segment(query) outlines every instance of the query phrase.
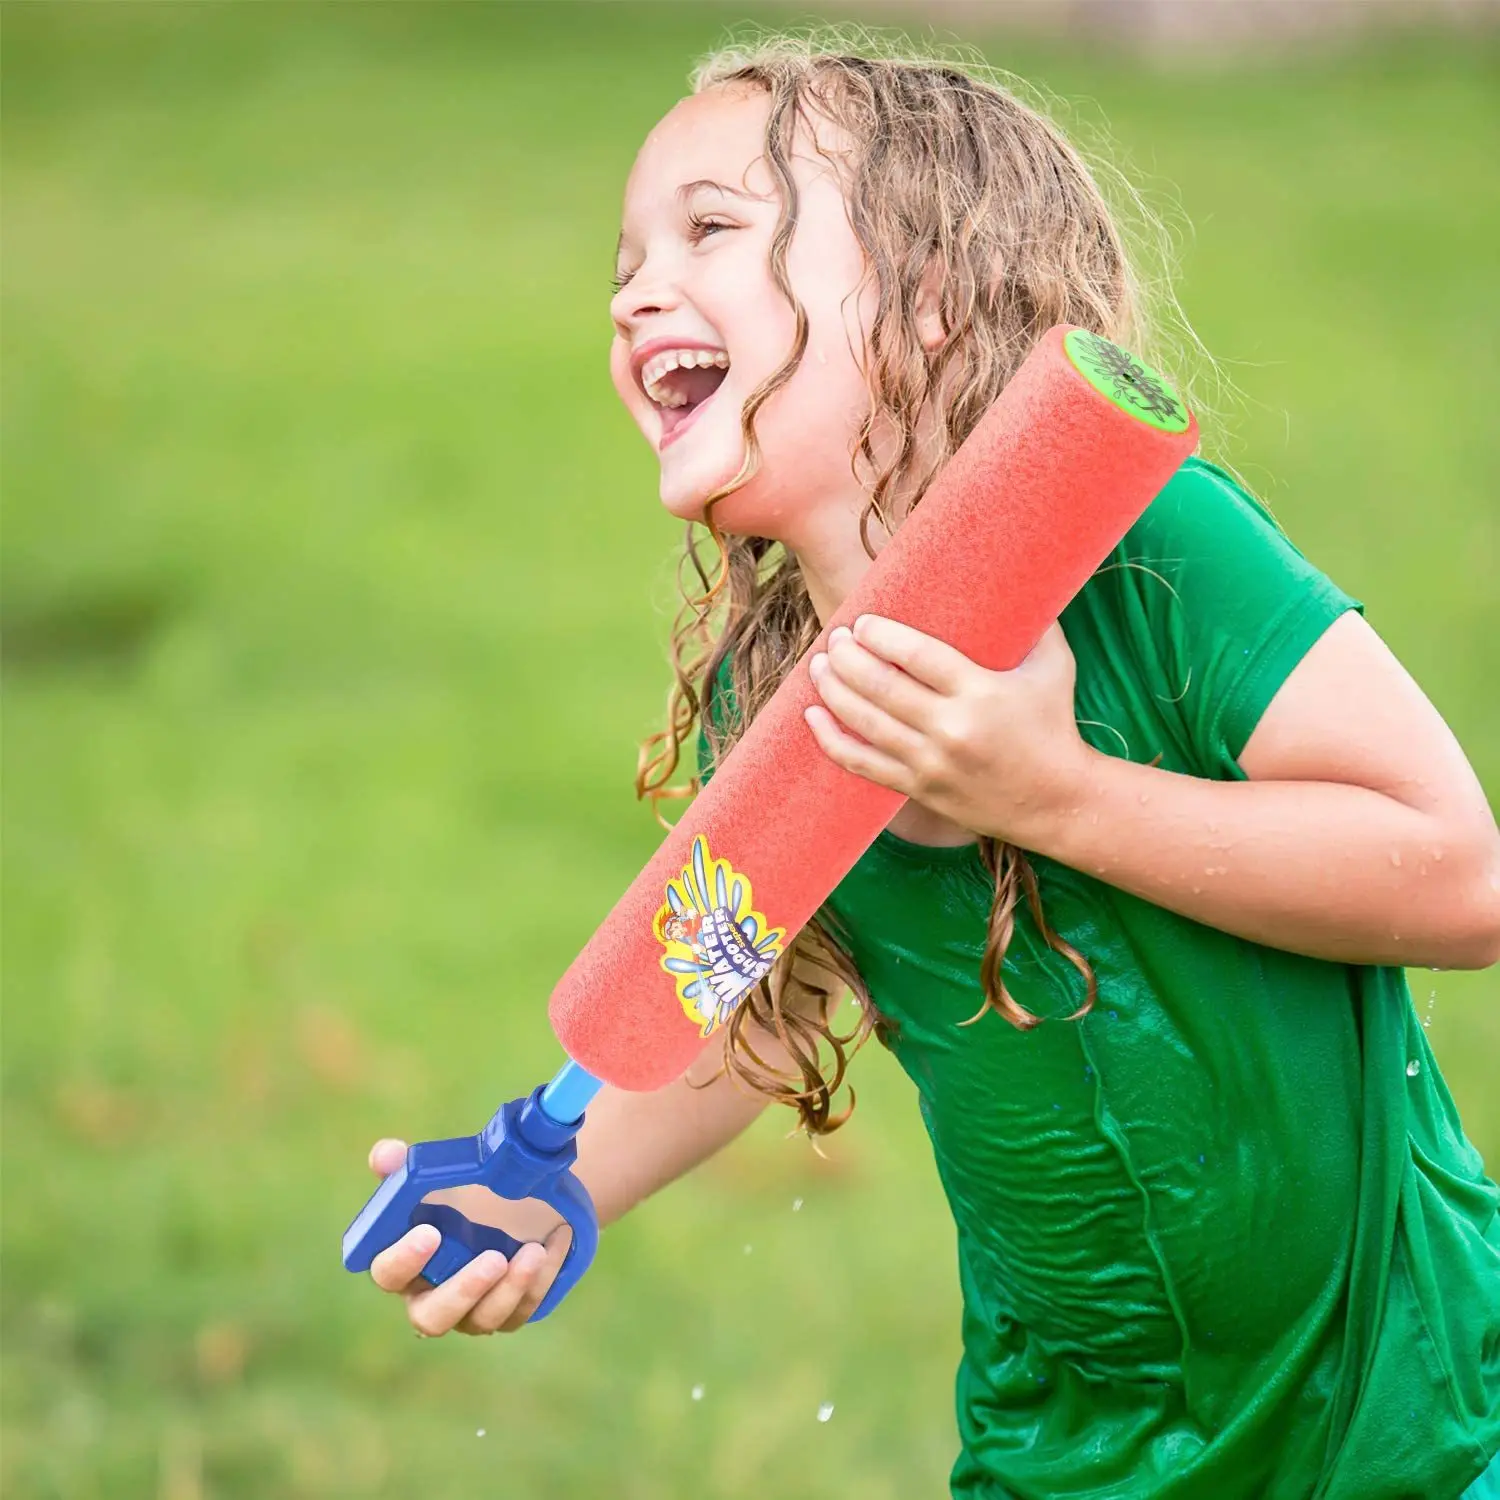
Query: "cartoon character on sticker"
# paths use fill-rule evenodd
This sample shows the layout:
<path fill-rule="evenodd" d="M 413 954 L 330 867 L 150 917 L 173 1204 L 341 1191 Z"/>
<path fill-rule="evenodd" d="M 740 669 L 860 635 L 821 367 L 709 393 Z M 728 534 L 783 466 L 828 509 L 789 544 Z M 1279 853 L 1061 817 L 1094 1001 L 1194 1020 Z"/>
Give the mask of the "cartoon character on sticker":
<path fill-rule="evenodd" d="M 704 835 L 694 838 L 690 865 L 683 867 L 681 877 L 667 881 L 665 901 L 654 918 L 653 932 L 666 949 L 660 966 L 675 979 L 677 996 L 687 1016 L 705 1038 L 726 1023 L 751 988 L 771 969 L 785 942 L 785 929 L 769 927 L 765 917 L 754 909 L 751 883 L 725 860 L 711 857 Z"/>

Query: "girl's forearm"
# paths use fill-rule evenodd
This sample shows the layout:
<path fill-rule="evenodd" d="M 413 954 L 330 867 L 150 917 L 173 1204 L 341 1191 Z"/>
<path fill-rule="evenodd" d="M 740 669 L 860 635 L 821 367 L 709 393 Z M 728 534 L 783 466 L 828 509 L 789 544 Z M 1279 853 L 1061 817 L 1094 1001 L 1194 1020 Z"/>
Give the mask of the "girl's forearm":
<path fill-rule="evenodd" d="M 593 1199 L 601 1226 L 613 1222 L 641 1201 L 683 1175 L 732 1141 L 761 1113 L 769 1100 L 749 1096 L 726 1075 L 716 1078 L 705 1087 L 691 1087 L 689 1081 L 713 1076 L 706 1058 L 689 1069 L 686 1077 L 652 1093 L 627 1092 L 606 1085 L 589 1107 L 579 1135 L 577 1173 Z"/>
<path fill-rule="evenodd" d="M 1500 959 L 1500 863 L 1471 838 L 1458 838 L 1436 818 L 1374 790 L 1337 782 L 1209 781 L 1092 752 L 1076 796 L 1021 840 L 1024 846 L 1193 920 L 1269 946 L 1340 962 L 1481 969 Z"/>

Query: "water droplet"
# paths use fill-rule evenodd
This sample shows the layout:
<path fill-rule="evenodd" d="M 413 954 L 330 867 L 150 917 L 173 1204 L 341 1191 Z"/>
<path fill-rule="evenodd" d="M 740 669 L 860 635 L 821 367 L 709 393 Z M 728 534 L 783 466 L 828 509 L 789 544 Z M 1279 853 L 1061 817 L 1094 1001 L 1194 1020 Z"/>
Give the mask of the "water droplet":
<path fill-rule="evenodd" d="M 835 1408 L 834 1403 L 830 1402 L 824 1402 L 819 1407 L 817 1413 L 817 1420 L 821 1423 L 825 1423 L 829 1421 L 834 1412 Z"/>
<path fill-rule="evenodd" d="M 1392 850 L 1390 857 L 1391 864 L 1395 867 L 1400 867 L 1402 864 L 1402 859 L 1399 851 Z"/>
<path fill-rule="evenodd" d="M 480 1427 L 476 1432 L 476 1437 L 483 1438 L 486 1434 L 486 1429 Z"/>
<path fill-rule="evenodd" d="M 792 1205 L 792 1212 L 799 1212 L 803 1206 L 804 1200 L 800 1197 L 793 1200 Z"/>
<path fill-rule="evenodd" d="M 1109 1018 L 1112 1020 L 1118 1019 L 1118 1011 L 1111 1009 L 1108 1013 Z"/>
<path fill-rule="evenodd" d="M 1420 1072 L 1421 1064 L 1419 1059 L 1413 1058 L 1408 1063 L 1406 1067 L 1406 1072 L 1408 1077 L 1416 1077 Z"/>
<path fill-rule="evenodd" d="M 1444 857 L 1444 851 L 1440 849 L 1433 850 L 1433 858 L 1435 862 L 1441 862 Z"/>
<path fill-rule="evenodd" d="M 1200 1153 L 1198 1157 L 1199 1164 L 1204 1164 L 1206 1159 L 1205 1154 Z"/>
<path fill-rule="evenodd" d="M 1143 805 L 1148 803 L 1150 800 L 1150 793 L 1142 793 L 1139 798 L 1139 802 Z"/>
<path fill-rule="evenodd" d="M 752 1245 L 747 1243 L 743 1248 L 743 1253 L 748 1256 L 752 1253 Z"/>
<path fill-rule="evenodd" d="M 1193 894 L 1200 894 L 1202 889 L 1201 886 L 1195 885 L 1191 888 Z"/>
<path fill-rule="evenodd" d="M 691 1393 L 691 1399 L 695 1402 L 702 1401 L 704 1394 L 704 1386 L 700 1384 L 692 1386 Z"/>
<path fill-rule="evenodd" d="M 1054 1111 L 1061 1111 L 1061 1104 L 1055 1101 L 1052 1107 Z"/>

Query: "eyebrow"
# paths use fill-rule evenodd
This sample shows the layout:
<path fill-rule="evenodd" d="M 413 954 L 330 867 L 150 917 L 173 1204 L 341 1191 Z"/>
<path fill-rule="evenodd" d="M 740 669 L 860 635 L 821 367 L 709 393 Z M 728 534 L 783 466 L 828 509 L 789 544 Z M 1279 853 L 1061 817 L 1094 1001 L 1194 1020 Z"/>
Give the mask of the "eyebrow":
<path fill-rule="evenodd" d="M 676 191 L 676 197 L 679 202 L 685 201 L 693 192 L 701 188 L 709 188 L 752 201 L 764 202 L 769 200 L 767 196 L 755 194 L 743 189 L 737 189 L 716 180 L 703 178 L 682 184 Z"/>
<path fill-rule="evenodd" d="M 772 196 L 756 194 L 743 189 L 738 189 L 713 179 L 701 178 L 681 184 L 676 190 L 674 196 L 679 205 L 684 204 L 699 189 L 709 189 L 753 202 L 771 202 Z M 625 236 L 623 230 L 617 241 L 616 258 L 624 247 Z"/>

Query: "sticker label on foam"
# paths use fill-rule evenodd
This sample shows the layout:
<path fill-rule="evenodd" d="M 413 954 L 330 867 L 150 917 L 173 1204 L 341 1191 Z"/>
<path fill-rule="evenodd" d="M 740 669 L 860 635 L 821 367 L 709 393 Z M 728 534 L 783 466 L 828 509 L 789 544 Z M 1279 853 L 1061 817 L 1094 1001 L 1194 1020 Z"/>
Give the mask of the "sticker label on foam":
<path fill-rule="evenodd" d="M 675 979 L 677 995 L 686 1015 L 705 1038 L 725 1023 L 752 987 L 770 970 L 785 943 L 785 929 L 769 927 L 765 917 L 756 910 L 749 877 L 736 872 L 727 860 L 712 857 L 704 835 L 695 837 L 690 864 L 666 885 L 666 898 L 653 920 L 653 933 L 666 949 L 660 966 Z"/>

